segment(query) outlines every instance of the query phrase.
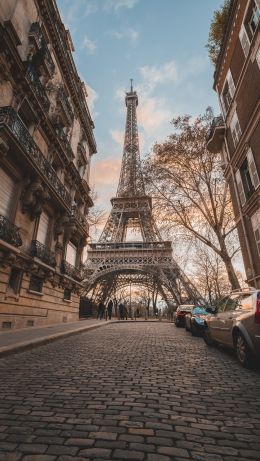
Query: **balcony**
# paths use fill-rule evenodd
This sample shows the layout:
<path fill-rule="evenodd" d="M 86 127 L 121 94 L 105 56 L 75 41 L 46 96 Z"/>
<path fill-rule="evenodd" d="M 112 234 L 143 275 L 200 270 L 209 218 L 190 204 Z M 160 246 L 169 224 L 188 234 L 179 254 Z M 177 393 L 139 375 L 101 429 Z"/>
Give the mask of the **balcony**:
<path fill-rule="evenodd" d="M 221 151 L 225 133 L 225 124 L 221 115 L 220 116 L 213 118 L 212 124 L 207 136 L 207 148 L 210 152 L 215 153 L 217 153 Z"/>
<path fill-rule="evenodd" d="M 8 243 L 17 247 L 18 247 L 22 245 L 22 240 L 19 234 L 19 230 L 17 226 L 16 226 L 12 223 L 5 217 L 1 215 L 0 216 L 0 239 L 1 239 Z"/>
<path fill-rule="evenodd" d="M 16 112 L 12 107 L 2 107 L 0 110 L 0 132 L 4 126 L 8 127 L 23 152 L 29 161 L 48 184 L 51 190 L 57 194 L 58 198 L 62 200 L 66 206 L 66 208 L 70 207 L 71 199 L 70 195 L 58 177 L 51 165 L 46 159 L 33 139 L 25 126 Z"/>
<path fill-rule="evenodd" d="M 88 234 L 89 231 L 89 226 L 87 221 L 84 215 L 81 213 L 76 205 L 73 205 L 71 208 L 71 217 L 77 220 L 78 222 L 84 229 Z"/>
<path fill-rule="evenodd" d="M 79 281 L 83 279 L 82 271 L 64 260 L 62 260 L 61 265 L 61 273 L 66 275 L 74 279 Z"/>
<path fill-rule="evenodd" d="M 66 135 L 63 130 L 62 125 L 58 123 L 54 124 L 55 131 L 57 135 L 58 140 L 60 143 L 63 150 L 64 151 L 69 162 L 73 161 L 74 157 L 73 151 Z"/>
<path fill-rule="evenodd" d="M 26 72 L 26 76 L 28 79 L 34 93 L 37 99 L 43 108 L 45 112 L 48 112 L 50 107 L 50 102 L 48 98 L 44 88 L 39 78 L 35 68 L 32 63 L 28 63 L 27 71 Z"/>
<path fill-rule="evenodd" d="M 54 74 L 55 66 L 49 50 L 42 30 L 38 22 L 34 22 L 31 26 L 28 37 L 30 42 L 33 46 L 34 50 L 34 54 L 32 59 L 37 68 L 41 71 L 39 72 L 49 78 L 52 78 L 53 74 Z"/>
<path fill-rule="evenodd" d="M 70 103 L 66 94 L 62 88 L 61 87 L 58 91 L 57 100 L 57 108 L 60 116 L 63 121 L 65 126 L 69 126 L 72 124 L 74 116 L 72 108 Z"/>
<path fill-rule="evenodd" d="M 31 246 L 31 256 L 35 256 L 48 265 L 54 267 L 56 266 L 55 253 L 51 251 L 43 244 L 36 240 L 33 240 Z"/>

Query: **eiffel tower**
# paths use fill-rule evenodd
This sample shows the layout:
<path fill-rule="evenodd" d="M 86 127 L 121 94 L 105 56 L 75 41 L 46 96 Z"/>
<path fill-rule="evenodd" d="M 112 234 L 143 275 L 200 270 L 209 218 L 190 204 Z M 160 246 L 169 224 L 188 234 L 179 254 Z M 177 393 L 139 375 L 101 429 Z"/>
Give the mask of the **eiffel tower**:
<path fill-rule="evenodd" d="M 146 194 L 140 159 L 139 143 L 136 110 L 138 103 L 138 97 L 131 80 L 131 86 L 130 91 L 126 93 L 125 101 L 127 109 L 123 155 L 120 177 L 116 197 L 111 199 L 112 209 L 102 233 L 97 243 L 90 244 L 87 261 L 85 267 L 85 293 L 92 293 L 92 297 L 105 301 L 120 287 L 132 283 L 149 286 L 153 283 L 157 285 L 159 292 L 168 305 L 179 304 L 184 300 L 190 302 L 197 302 L 202 298 L 197 290 L 172 257 L 172 241 L 163 241 L 152 214 L 152 198 Z M 130 228 L 142 235 L 140 241 L 129 241 L 126 236 Z"/>

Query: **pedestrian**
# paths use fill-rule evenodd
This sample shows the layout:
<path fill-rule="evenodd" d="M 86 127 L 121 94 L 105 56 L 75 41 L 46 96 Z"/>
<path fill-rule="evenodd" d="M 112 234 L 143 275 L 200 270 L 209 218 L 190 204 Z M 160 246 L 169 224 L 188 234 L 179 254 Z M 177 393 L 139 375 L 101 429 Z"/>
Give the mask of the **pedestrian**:
<path fill-rule="evenodd" d="M 105 307 L 102 301 L 101 300 L 98 306 L 98 310 L 97 319 L 98 319 L 102 320 L 104 316 L 105 311 Z"/>
<path fill-rule="evenodd" d="M 107 307 L 107 311 L 108 319 L 111 320 L 112 316 L 113 306 L 113 302 L 110 298 L 110 302 L 109 300 Z"/>
<path fill-rule="evenodd" d="M 128 318 L 128 310 L 126 306 L 124 306 L 124 319 L 127 320 Z"/>
<path fill-rule="evenodd" d="M 119 308 L 119 318 L 120 320 L 124 320 L 124 315 L 125 307 L 123 303 L 121 302 L 120 301 Z"/>

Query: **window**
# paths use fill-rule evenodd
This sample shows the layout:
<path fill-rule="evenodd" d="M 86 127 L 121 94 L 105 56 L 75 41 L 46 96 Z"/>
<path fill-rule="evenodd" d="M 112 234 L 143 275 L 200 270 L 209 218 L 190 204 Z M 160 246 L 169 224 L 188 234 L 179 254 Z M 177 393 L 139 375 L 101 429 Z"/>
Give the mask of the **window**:
<path fill-rule="evenodd" d="M 12 322 L 10 321 L 3 321 L 2 324 L 2 328 L 5 329 L 11 329 L 12 327 Z"/>
<path fill-rule="evenodd" d="M 19 294 L 22 276 L 22 270 L 21 270 L 14 267 L 11 270 L 11 271 L 8 283 L 8 291 L 13 293 L 14 294 Z"/>
<path fill-rule="evenodd" d="M 255 239 L 258 252 L 258 253 L 260 257 L 260 210 L 259 208 L 255 214 L 251 217 L 251 221 Z"/>
<path fill-rule="evenodd" d="M 249 171 L 251 179 L 254 189 L 257 189 L 260 183 L 258 173 L 254 159 L 253 153 L 251 149 L 252 148 L 248 148 L 247 153 L 248 167 L 249 165 Z"/>
<path fill-rule="evenodd" d="M 38 226 L 37 236 L 37 240 L 44 245 L 46 244 L 47 239 L 48 235 L 49 223 L 50 220 L 48 215 L 44 212 L 42 212 L 40 216 L 40 218 Z"/>
<path fill-rule="evenodd" d="M 30 327 L 34 326 L 34 320 L 27 320 L 27 326 Z"/>
<path fill-rule="evenodd" d="M 253 37 L 258 25 L 260 17 L 260 4 L 259 0 L 254 0 L 249 10 L 248 18 L 248 22 L 247 22 L 251 37 Z"/>
<path fill-rule="evenodd" d="M 7 174 L 5 172 L 1 167 L 0 170 L 0 215 L 4 216 L 9 219 L 12 208 L 12 207 L 15 196 L 15 187 L 16 185 L 12 178 Z"/>
<path fill-rule="evenodd" d="M 227 73 L 226 81 L 224 87 L 221 97 L 221 100 L 223 108 L 224 114 L 226 114 L 231 104 L 233 97 L 235 93 L 235 87 L 232 75 L 230 69 L 229 69 Z"/>
<path fill-rule="evenodd" d="M 34 291 L 40 293 L 42 292 L 43 283 L 43 279 L 35 275 L 31 275 L 29 286 L 29 290 L 32 291 Z"/>
<path fill-rule="evenodd" d="M 248 148 L 246 153 L 246 157 L 240 169 L 236 173 L 236 179 L 241 205 L 243 206 L 246 201 L 258 187 L 260 182 L 252 150 Z"/>
<path fill-rule="evenodd" d="M 244 23 L 241 28 L 239 35 L 240 40 L 245 56 L 246 57 L 247 57 L 249 52 L 250 46 L 250 44 L 258 26 L 258 25 L 260 18 L 260 0 L 252 0 L 249 7 Z"/>
<path fill-rule="evenodd" d="M 77 250 L 76 246 L 71 243 L 73 242 L 69 242 L 67 246 L 66 257 L 66 262 L 67 262 L 73 266 L 75 266 L 76 262 Z"/>
<path fill-rule="evenodd" d="M 246 197 L 247 198 L 249 198 L 252 194 L 254 192 L 254 188 L 252 182 L 250 173 L 248 159 L 246 158 L 243 163 L 240 169 L 240 172 L 243 186 Z"/>
<path fill-rule="evenodd" d="M 245 57 L 247 57 L 249 52 L 250 46 L 250 42 L 245 28 L 243 24 L 240 30 L 239 36 L 241 44 Z"/>
<path fill-rule="evenodd" d="M 64 300 L 71 300 L 71 290 L 67 288 L 65 288 L 64 291 Z"/>
<path fill-rule="evenodd" d="M 241 130 L 238 118 L 237 113 L 235 112 L 231 120 L 230 125 L 231 133 L 234 145 L 235 148 L 237 145 L 241 136 Z"/>

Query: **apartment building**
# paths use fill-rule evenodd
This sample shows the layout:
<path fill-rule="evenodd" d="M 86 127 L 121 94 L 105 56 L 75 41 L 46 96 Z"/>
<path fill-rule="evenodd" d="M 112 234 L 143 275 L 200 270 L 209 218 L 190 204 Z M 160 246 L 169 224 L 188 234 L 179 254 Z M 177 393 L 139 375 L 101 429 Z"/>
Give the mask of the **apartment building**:
<path fill-rule="evenodd" d="M 230 5 L 228 21 L 214 75 L 214 88 L 218 95 L 222 115 L 214 119 L 208 138 L 208 149 L 213 152 L 222 151 L 224 175 L 229 184 L 246 273 L 248 283 L 260 289 L 260 109 L 260 0 L 232 0 Z"/>
<path fill-rule="evenodd" d="M 78 319 L 82 272 L 82 255 L 89 233 L 87 216 L 89 208 L 93 205 L 90 194 L 89 177 L 91 157 L 97 151 L 93 131 L 94 126 L 86 100 L 86 89 L 79 77 L 72 57 L 73 45 L 69 31 L 63 25 L 55 0 L 1 0 L 0 5 L 0 263 L 0 329 L 36 326 L 44 324 L 74 321 Z"/>

